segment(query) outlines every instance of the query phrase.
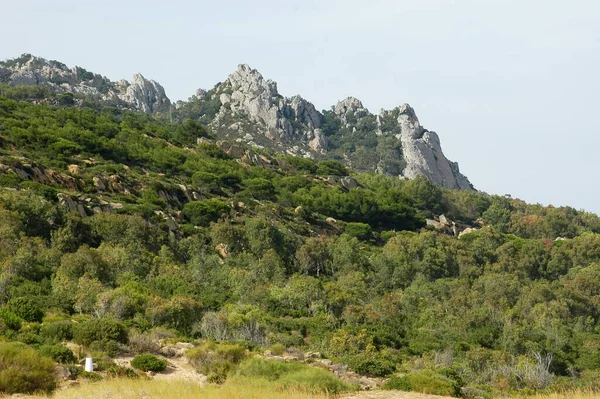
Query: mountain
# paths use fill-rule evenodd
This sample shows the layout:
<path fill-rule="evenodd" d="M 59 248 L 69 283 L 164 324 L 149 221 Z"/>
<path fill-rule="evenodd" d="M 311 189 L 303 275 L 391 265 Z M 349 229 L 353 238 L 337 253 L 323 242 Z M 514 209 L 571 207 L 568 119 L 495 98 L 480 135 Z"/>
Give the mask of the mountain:
<path fill-rule="evenodd" d="M 505 397 L 506 392 L 597 390 L 600 370 L 600 217 L 568 207 L 543 206 L 477 191 L 442 188 L 419 174 L 418 164 L 408 154 L 422 154 L 438 144 L 437 135 L 422 128 L 410 107 L 402 106 L 374 117 L 353 97 L 320 114 L 305 100 L 279 97 L 274 83 L 258 79 L 258 73 L 244 67 L 262 85 L 248 86 L 246 78 L 224 83 L 173 110 L 174 123 L 165 114 L 136 112 L 133 104 L 120 99 L 100 104 L 80 93 L 69 95 L 62 86 L 0 84 L 0 395 L 53 390 L 61 379 L 93 380 L 89 375 L 134 377 L 137 372 L 111 359 L 152 354 L 185 362 L 217 384 L 233 375 L 253 379 L 274 375 L 276 391 L 284 385 L 314 392 L 316 384 L 328 395 L 336 387 L 374 389 L 387 377 L 386 387 L 468 397 Z M 397 143 L 402 159 L 386 158 L 385 166 L 395 165 L 418 176 L 413 179 L 356 170 L 333 160 L 344 150 L 367 145 L 373 139 Z M 326 154 L 302 145 L 319 131 L 328 142 Z M 91 353 L 98 366 L 96 374 L 80 373 L 77 366 Z M 242 125 L 241 131 L 219 132 L 217 119 Z M 296 146 L 316 159 L 285 154 Z M 194 112 L 212 133 L 181 111 Z M 320 376 L 300 367 L 320 366 Z M 428 166 L 444 160 L 436 153 Z M 348 161 L 356 165 L 357 155 L 349 152 Z M 46 75 L 31 72 L 42 83 Z M 335 376 L 352 385 L 342 386 Z"/>
<path fill-rule="evenodd" d="M 100 102 L 117 105 L 146 113 L 155 113 L 169 110 L 171 103 L 166 95 L 163 86 L 152 80 L 148 80 L 138 73 L 134 75 L 131 83 L 125 80 L 113 82 L 103 76 L 89 72 L 85 69 L 80 67 L 69 68 L 64 64 L 58 61 L 48 60 L 28 54 L 25 54 L 18 58 L 0 63 L 0 82 L 16 85 L 35 85 L 47 88 L 54 92 L 60 93 L 65 92 L 82 95 Z"/>
<path fill-rule="evenodd" d="M 288 98 L 279 94 L 276 82 L 264 78 L 257 70 L 245 65 L 241 65 L 223 82 L 208 91 L 201 89 L 186 102 L 177 102 L 175 116 L 181 119 L 190 118 L 196 119 L 207 125 L 217 136 L 232 139 L 255 146 L 272 148 L 290 154 L 314 158 L 330 158 L 339 160 L 356 169 L 412 178 L 422 175 L 442 187 L 469 190 L 473 188 L 467 177 L 461 174 L 457 163 L 449 161 L 444 155 L 437 134 L 422 128 L 414 111 L 407 103 L 390 110 L 381 110 L 378 115 L 371 114 L 358 99 L 350 97 L 339 102 L 328 111 L 318 112 L 313 104 L 298 95 Z"/>
<path fill-rule="evenodd" d="M 371 114 L 358 99 L 350 97 L 339 102 L 329 110 L 319 112 L 312 103 L 297 95 L 287 98 L 278 93 L 276 82 L 264 78 L 257 70 L 242 64 L 224 81 L 208 91 L 200 89 L 187 101 L 178 101 L 173 108 L 163 86 L 136 73 L 131 82 L 123 80 L 115 82 L 79 67 L 69 68 L 64 64 L 26 54 L 18 58 L 0 63 L 0 83 L 43 87 L 54 93 L 70 93 L 90 101 L 162 116 L 182 122 L 187 119 L 193 119 L 205 125 L 217 137 L 236 141 L 258 148 L 265 148 L 284 153 L 316 159 L 334 159 L 358 170 L 412 178 L 424 176 L 441 187 L 470 190 L 474 188 L 466 177 L 460 173 L 457 163 L 449 161 L 443 153 L 438 135 L 422 127 L 414 111 L 407 103 L 390 110 L 381 110 L 378 115 Z"/>

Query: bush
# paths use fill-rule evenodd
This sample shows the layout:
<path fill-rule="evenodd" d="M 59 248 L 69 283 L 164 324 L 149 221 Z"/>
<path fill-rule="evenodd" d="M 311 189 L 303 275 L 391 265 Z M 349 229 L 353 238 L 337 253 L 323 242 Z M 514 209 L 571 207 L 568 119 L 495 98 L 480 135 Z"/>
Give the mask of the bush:
<path fill-rule="evenodd" d="M 375 377 L 384 377 L 396 372 L 396 364 L 392 361 L 380 355 L 368 355 L 360 354 L 344 358 L 344 360 L 352 370 L 360 374 Z"/>
<path fill-rule="evenodd" d="M 22 324 L 22 320 L 17 315 L 10 311 L 6 309 L 0 308 L 0 331 L 2 331 L 2 324 L 7 328 L 14 331 L 20 331 Z"/>
<path fill-rule="evenodd" d="M 67 364 L 76 362 L 76 358 L 71 350 L 62 345 L 58 344 L 56 345 L 42 345 L 39 349 L 39 353 L 50 358 L 59 363 Z"/>
<path fill-rule="evenodd" d="M 230 371 L 234 369 L 245 357 L 245 348 L 239 345 L 221 344 L 217 344 L 212 342 L 208 342 L 201 346 L 187 351 L 186 354 L 191 364 L 200 372 L 208 376 L 211 382 L 223 383 Z"/>
<path fill-rule="evenodd" d="M 371 226 L 365 223 L 352 222 L 345 224 L 344 233 L 357 238 L 362 241 L 367 240 L 371 238 L 373 232 Z"/>
<path fill-rule="evenodd" d="M 56 382 L 54 372 L 54 363 L 51 359 L 42 356 L 32 349 L 16 343 L 0 343 L 0 392 L 8 394 L 21 393 L 31 393 L 41 391 L 49 392 L 56 388 Z"/>
<path fill-rule="evenodd" d="M 326 160 L 318 163 L 317 172 L 318 175 L 325 176 L 333 175 L 336 176 L 348 176 L 348 171 L 345 166 L 341 163 L 337 161 L 331 160 Z"/>
<path fill-rule="evenodd" d="M 252 178 L 254 179 L 249 179 L 244 182 L 246 188 L 242 193 L 255 199 L 260 200 L 271 200 L 275 198 L 275 188 L 273 184 L 268 180 L 263 178 Z"/>
<path fill-rule="evenodd" d="M 193 201 L 184 205 L 183 210 L 184 215 L 193 223 L 197 225 L 207 225 L 211 222 L 216 222 L 223 213 L 229 212 L 229 206 L 220 200 L 210 199 L 211 200 L 197 201 Z"/>
<path fill-rule="evenodd" d="M 279 343 L 275 343 L 269 347 L 269 349 L 273 355 L 280 356 L 284 353 L 285 349 L 285 347 L 283 344 Z"/>
<path fill-rule="evenodd" d="M 124 325 L 121 323 L 109 318 L 93 318 L 82 322 L 73 326 L 73 340 L 77 343 L 85 345 L 89 345 L 95 341 L 114 341 L 122 343 L 127 343 L 127 331 Z"/>
<path fill-rule="evenodd" d="M 55 322 L 49 323 L 43 323 L 40 330 L 40 335 L 47 340 L 57 342 L 68 341 L 73 338 L 73 325 L 71 321 L 67 320 Z"/>
<path fill-rule="evenodd" d="M 114 365 L 106 369 L 106 371 L 107 375 L 113 378 L 138 378 L 138 376 L 134 370 L 130 368 L 117 365 Z"/>
<path fill-rule="evenodd" d="M 157 358 L 157 357 L 151 354 L 143 354 L 135 357 L 131 362 L 131 366 L 137 369 L 147 372 L 147 371 L 160 372 L 165 369 L 167 364 L 166 360 Z"/>
<path fill-rule="evenodd" d="M 237 371 L 236 376 L 252 379 L 261 378 L 274 382 L 285 389 L 296 389 L 312 393 L 328 393 L 333 395 L 354 389 L 352 386 L 342 381 L 331 373 L 322 369 L 298 363 L 287 363 L 254 358 L 246 361 L 241 364 Z"/>
<path fill-rule="evenodd" d="M 36 305 L 32 301 L 27 298 L 23 297 L 18 297 L 10 300 L 7 304 L 7 309 L 12 312 L 19 317 L 26 321 L 31 322 L 41 322 L 45 313 Z"/>
<path fill-rule="evenodd" d="M 388 390 L 392 390 L 413 391 L 428 394 L 452 396 L 460 397 L 460 387 L 458 383 L 449 378 L 427 369 L 420 372 L 412 373 L 400 377 L 396 376 L 392 377 L 383 384 L 382 388 Z"/>

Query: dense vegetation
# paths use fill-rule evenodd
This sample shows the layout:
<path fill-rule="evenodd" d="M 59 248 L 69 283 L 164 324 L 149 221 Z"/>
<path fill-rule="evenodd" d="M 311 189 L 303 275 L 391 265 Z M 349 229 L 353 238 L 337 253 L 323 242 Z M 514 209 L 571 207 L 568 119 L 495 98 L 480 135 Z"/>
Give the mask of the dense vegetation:
<path fill-rule="evenodd" d="M 39 355 L 65 364 L 74 360 L 60 343 L 71 340 L 91 352 L 115 355 L 134 346 L 133 338 L 168 330 L 170 334 L 261 349 L 273 344 L 319 351 L 323 356 L 345 363 L 361 374 L 381 376 L 403 373 L 389 383 L 410 389 L 430 382 L 453 392 L 464 386 L 485 390 L 540 389 L 550 386 L 590 386 L 600 374 L 600 219 L 595 215 L 565 207 L 545 207 L 477 192 L 443 190 L 422 179 L 407 181 L 390 176 L 353 173 L 334 161 L 319 162 L 244 148 L 242 157 L 231 157 L 198 122 L 172 124 L 109 107 L 73 107 L 53 101 L 41 105 L 20 100 L 36 97 L 25 88 L 13 88 L 0 99 L 0 340 L 22 342 L 38 352 L 23 352 L 24 360 Z M 245 356 L 234 346 L 222 353 L 207 346 L 195 349 L 198 365 L 223 364 L 213 369 L 216 382 L 231 371 L 219 356 L 233 356 L 237 365 Z M 425 220 L 443 213 L 461 228 L 470 226 L 479 228 L 458 238 L 446 232 L 425 228 Z M 23 347 L 2 344 L 0 358 L 16 357 Z M 258 373 L 265 366 L 251 361 L 240 366 L 239 373 Z M 347 179 L 353 179 L 357 187 L 348 189 Z M 48 385 L 26 389 L 50 389 Z"/>

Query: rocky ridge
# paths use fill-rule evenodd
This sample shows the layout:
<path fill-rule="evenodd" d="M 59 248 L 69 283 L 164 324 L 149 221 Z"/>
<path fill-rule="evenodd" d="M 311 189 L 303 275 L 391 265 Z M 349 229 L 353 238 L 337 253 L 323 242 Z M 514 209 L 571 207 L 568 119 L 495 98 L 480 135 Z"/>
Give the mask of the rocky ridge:
<path fill-rule="evenodd" d="M 69 68 L 64 64 L 57 61 L 49 61 L 43 58 L 33 56 L 29 54 L 25 54 L 20 57 L 11 61 L 0 62 L 0 82 L 16 85 L 35 85 L 49 88 L 53 92 L 60 93 L 69 92 L 90 97 L 102 102 L 112 103 L 146 113 L 154 113 L 168 111 L 171 103 L 166 95 L 163 87 L 155 81 L 146 79 L 140 74 L 135 74 L 131 82 L 124 80 L 113 82 L 103 76 L 88 71 L 80 67 Z"/>
<path fill-rule="evenodd" d="M 264 138 L 268 139 L 272 144 L 282 147 L 297 146 L 287 151 L 293 154 L 306 155 L 312 152 L 324 155 L 327 151 L 327 141 L 320 128 L 321 116 L 312 103 L 297 95 L 287 99 L 277 92 L 277 84 L 271 80 L 266 80 L 256 69 L 252 69 L 247 65 L 240 65 L 217 89 L 221 106 L 216 116 L 209 126 L 222 135 L 229 136 L 233 133 L 244 133 L 242 140 L 257 145 L 266 144 Z M 247 132 L 238 121 L 228 125 L 227 120 L 245 118 L 254 124 L 254 134 Z"/>
<path fill-rule="evenodd" d="M 15 85 L 35 85 L 45 87 L 56 93 L 71 92 L 97 101 L 152 114 L 171 112 L 178 120 L 195 119 L 206 125 L 218 137 L 259 148 L 267 148 L 292 155 L 321 159 L 336 159 L 358 170 L 364 170 L 410 178 L 422 176 L 443 187 L 469 190 L 473 188 L 467 177 L 460 173 L 458 164 L 447 159 L 443 153 L 438 135 L 422 127 L 414 111 L 407 103 L 390 110 L 381 110 L 378 115 L 371 114 L 356 97 L 348 97 L 323 112 L 317 111 L 314 105 L 300 96 L 284 97 L 278 91 L 276 82 L 265 78 L 256 70 L 245 64 L 240 65 L 226 80 L 208 91 L 200 89 L 187 101 L 179 101 L 173 109 L 162 85 L 137 73 L 130 82 L 123 80 L 113 82 L 98 74 L 91 73 L 80 67 L 69 68 L 64 64 L 26 54 L 16 59 L 0 63 L 0 82 Z"/>
<path fill-rule="evenodd" d="M 183 115 L 201 118 L 217 136 L 230 139 L 261 148 L 267 147 L 293 155 L 320 159 L 325 158 L 337 159 L 357 169 L 399 175 L 411 179 L 421 175 L 443 187 L 469 190 L 473 188 L 467 177 L 460 173 L 457 163 L 449 161 L 443 153 L 438 135 L 422 127 L 414 111 L 407 103 L 390 110 L 383 110 L 377 115 L 371 114 L 357 98 L 349 97 L 339 102 L 328 111 L 318 112 L 313 104 L 298 95 L 288 98 L 278 92 L 276 82 L 264 78 L 257 70 L 243 63 L 223 82 L 208 91 L 200 89 L 188 102 L 178 102 L 177 107 Z M 186 109 L 199 106 L 203 109 L 206 103 L 218 108 L 214 115 L 186 113 Z"/>

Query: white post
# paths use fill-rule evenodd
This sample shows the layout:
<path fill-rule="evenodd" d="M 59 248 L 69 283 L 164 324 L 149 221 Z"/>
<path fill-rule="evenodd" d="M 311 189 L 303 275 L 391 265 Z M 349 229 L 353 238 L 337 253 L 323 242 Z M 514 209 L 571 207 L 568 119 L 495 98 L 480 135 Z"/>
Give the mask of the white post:
<path fill-rule="evenodd" d="M 85 362 L 85 371 L 88 372 L 93 372 L 93 361 L 91 357 L 86 357 Z"/>

